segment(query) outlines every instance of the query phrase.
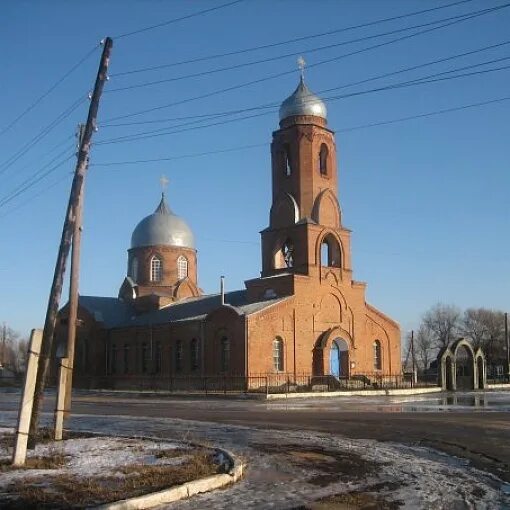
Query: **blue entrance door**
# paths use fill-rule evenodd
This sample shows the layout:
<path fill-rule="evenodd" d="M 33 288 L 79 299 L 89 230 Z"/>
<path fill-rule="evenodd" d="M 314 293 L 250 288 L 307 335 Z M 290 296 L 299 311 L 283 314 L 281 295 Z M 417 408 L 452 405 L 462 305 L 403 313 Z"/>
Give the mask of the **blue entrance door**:
<path fill-rule="evenodd" d="M 340 352 L 338 344 L 334 340 L 331 345 L 330 354 L 330 374 L 336 377 L 340 377 Z"/>

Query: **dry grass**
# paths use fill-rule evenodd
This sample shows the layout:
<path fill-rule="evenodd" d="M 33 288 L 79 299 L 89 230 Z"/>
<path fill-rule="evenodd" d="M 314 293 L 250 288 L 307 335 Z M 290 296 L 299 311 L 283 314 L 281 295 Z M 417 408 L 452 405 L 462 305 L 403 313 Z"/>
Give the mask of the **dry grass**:
<path fill-rule="evenodd" d="M 170 465 L 135 465 L 125 466 L 119 470 L 122 476 L 88 477 L 69 475 L 58 475 L 48 476 L 43 479 L 34 477 L 11 484 L 6 491 L 11 499 L 2 501 L 2 508 L 13 510 L 38 510 L 88 507 L 157 491 L 217 473 L 219 467 L 214 464 L 211 455 L 202 450 L 189 451 L 189 456 L 184 464 L 176 466 Z"/>
<path fill-rule="evenodd" d="M 62 449 L 57 446 L 52 446 L 46 455 L 34 457 L 27 457 L 26 461 L 24 466 L 13 466 L 11 463 L 11 459 L 4 459 L 0 461 L 0 472 L 5 472 L 14 470 L 35 469 L 58 469 L 64 466 L 67 460 Z"/>

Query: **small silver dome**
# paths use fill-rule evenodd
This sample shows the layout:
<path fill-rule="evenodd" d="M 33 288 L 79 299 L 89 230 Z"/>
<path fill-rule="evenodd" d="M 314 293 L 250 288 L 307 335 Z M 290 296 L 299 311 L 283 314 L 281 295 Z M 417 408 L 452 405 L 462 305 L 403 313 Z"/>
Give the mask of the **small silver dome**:
<path fill-rule="evenodd" d="M 194 248 L 194 237 L 192 231 L 183 219 L 173 213 L 168 206 L 163 193 L 161 200 L 155 212 L 141 220 L 136 227 L 133 232 L 131 240 L 131 248 L 160 245 Z"/>
<path fill-rule="evenodd" d="M 323 101 L 317 96 L 306 86 L 302 77 L 301 76 L 300 82 L 293 94 L 283 101 L 280 107 L 279 114 L 280 121 L 291 116 L 304 115 L 316 116 L 326 119 L 327 113 L 326 107 Z"/>

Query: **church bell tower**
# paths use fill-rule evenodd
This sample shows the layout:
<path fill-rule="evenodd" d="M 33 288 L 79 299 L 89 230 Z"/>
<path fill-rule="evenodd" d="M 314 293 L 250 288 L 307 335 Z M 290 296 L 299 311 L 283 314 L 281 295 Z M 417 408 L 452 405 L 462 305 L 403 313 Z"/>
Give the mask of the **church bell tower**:
<path fill-rule="evenodd" d="M 336 149 L 334 134 L 327 126 L 326 109 L 325 103 L 308 89 L 302 75 L 298 87 L 282 104 L 279 111 L 280 129 L 274 132 L 271 147 L 272 169 L 272 204 L 270 212 L 269 227 L 262 231 L 262 278 L 287 273 L 323 277 L 326 271 L 335 271 L 339 280 L 351 270 L 350 255 L 350 231 L 342 228 L 340 207 L 337 196 L 337 172 Z"/>

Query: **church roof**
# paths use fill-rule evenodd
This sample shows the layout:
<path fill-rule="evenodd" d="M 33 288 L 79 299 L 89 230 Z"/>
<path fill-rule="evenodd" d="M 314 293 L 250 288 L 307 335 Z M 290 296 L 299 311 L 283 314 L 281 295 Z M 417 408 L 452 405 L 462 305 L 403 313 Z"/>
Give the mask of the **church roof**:
<path fill-rule="evenodd" d="M 190 228 L 182 218 L 174 214 L 167 203 L 163 193 L 161 200 L 154 213 L 142 219 L 134 229 L 131 240 L 131 248 L 150 246 L 164 245 L 194 248 L 194 237 Z"/>
<path fill-rule="evenodd" d="M 110 297 L 80 296 L 79 301 L 80 306 L 84 308 L 99 322 L 103 322 L 106 328 L 113 328 L 134 326 L 157 325 L 181 321 L 198 320 L 204 320 L 208 314 L 221 306 L 221 298 L 219 294 L 213 294 L 204 296 L 188 298 L 170 305 L 159 310 L 137 315 L 133 306 L 117 298 Z M 287 297 L 262 300 L 255 302 L 248 302 L 246 289 L 225 293 L 225 304 L 230 306 L 242 315 L 250 315 L 281 301 Z"/>
<path fill-rule="evenodd" d="M 326 120 L 327 112 L 326 107 L 323 101 L 308 88 L 304 82 L 305 81 L 302 76 L 299 83 L 295 91 L 286 99 L 282 103 L 279 110 L 279 117 L 280 121 L 293 116 L 303 116 L 301 115 L 321 117 Z"/>

